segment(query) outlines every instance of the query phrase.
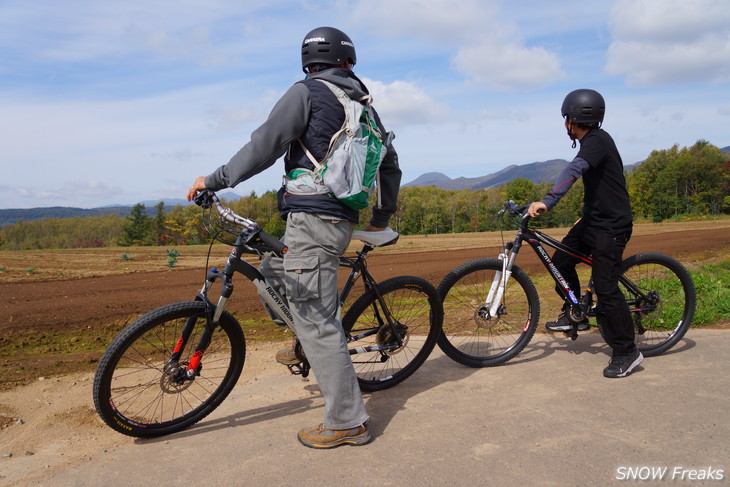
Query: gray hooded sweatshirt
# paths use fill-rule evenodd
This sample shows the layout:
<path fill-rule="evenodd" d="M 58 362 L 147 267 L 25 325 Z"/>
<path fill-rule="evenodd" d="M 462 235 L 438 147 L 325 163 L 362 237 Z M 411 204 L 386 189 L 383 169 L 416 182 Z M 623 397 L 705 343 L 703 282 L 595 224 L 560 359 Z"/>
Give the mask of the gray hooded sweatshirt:
<path fill-rule="evenodd" d="M 234 186 L 272 166 L 285 153 L 285 173 L 299 167 L 312 169 L 313 165 L 305 155 L 297 141 L 301 139 L 318 160 L 322 158 L 331 137 L 340 127 L 344 119 L 344 112 L 338 100 L 322 83 L 312 83 L 308 80 L 324 79 L 340 87 L 353 99 L 359 99 L 369 94 L 367 88 L 349 69 L 335 68 L 308 75 L 304 81 L 295 83 L 275 105 L 266 121 L 251 134 L 251 140 L 227 162 L 205 178 L 206 187 L 214 191 Z M 330 195 L 298 195 L 288 194 L 283 187 L 278 191 L 280 216 L 285 219 L 290 212 L 299 212 L 325 214 L 355 222 L 358 222 L 358 212 L 349 208 Z M 370 224 L 380 227 L 387 226 L 391 215 L 396 212 L 401 175 L 396 151 L 390 143 L 380 169 L 380 206 L 374 206 Z M 387 133 L 374 109 L 375 118 L 383 134 Z"/>

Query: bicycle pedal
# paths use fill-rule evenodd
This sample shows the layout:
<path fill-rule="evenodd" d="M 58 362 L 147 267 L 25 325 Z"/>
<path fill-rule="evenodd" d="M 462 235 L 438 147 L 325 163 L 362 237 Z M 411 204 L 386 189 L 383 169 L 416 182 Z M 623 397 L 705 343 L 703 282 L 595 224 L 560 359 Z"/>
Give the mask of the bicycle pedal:
<path fill-rule="evenodd" d="M 288 364 L 287 367 L 292 375 L 301 375 L 303 380 L 307 380 L 308 374 L 309 376 L 310 366 L 307 364 L 301 362 L 296 364 Z"/>
<path fill-rule="evenodd" d="M 303 371 L 302 370 L 301 362 L 297 364 L 285 364 L 286 366 L 289 370 L 292 375 L 301 375 Z"/>
<path fill-rule="evenodd" d="M 577 330 L 572 330 L 574 331 L 564 331 L 562 332 L 566 338 L 569 338 L 574 341 L 577 340 L 579 334 L 578 334 Z"/>

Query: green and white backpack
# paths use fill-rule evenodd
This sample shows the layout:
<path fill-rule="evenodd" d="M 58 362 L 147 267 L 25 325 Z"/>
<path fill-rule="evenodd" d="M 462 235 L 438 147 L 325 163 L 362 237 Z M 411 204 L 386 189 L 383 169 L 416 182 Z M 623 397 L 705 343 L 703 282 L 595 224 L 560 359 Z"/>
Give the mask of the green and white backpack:
<path fill-rule="evenodd" d="M 299 168 L 291 171 L 284 176 L 284 183 L 288 191 L 294 194 L 324 194 L 329 193 L 351 209 L 358 210 L 368 207 L 368 198 L 376 185 L 380 165 L 387 152 L 386 143 L 371 113 L 371 99 L 369 95 L 360 100 L 352 100 L 343 90 L 331 83 L 320 79 L 335 95 L 345 110 L 345 120 L 340 130 L 334 134 L 330 141 L 328 150 L 322 161 L 317 161 L 300 139 L 299 142 L 305 153 L 314 166 L 314 170 Z"/>

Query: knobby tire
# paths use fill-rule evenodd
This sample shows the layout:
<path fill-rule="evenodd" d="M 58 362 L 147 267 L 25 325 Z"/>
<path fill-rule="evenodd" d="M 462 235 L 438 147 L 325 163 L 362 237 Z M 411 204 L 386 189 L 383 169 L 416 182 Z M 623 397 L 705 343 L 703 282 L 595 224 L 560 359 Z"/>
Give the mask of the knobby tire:
<path fill-rule="evenodd" d="M 656 301 L 651 302 L 632 291 L 620 281 L 619 286 L 626 297 L 634 324 L 636 345 L 644 356 L 651 357 L 664 353 L 676 345 L 684 336 L 691 325 L 696 307 L 696 292 L 691 276 L 681 263 L 669 256 L 658 253 L 643 253 L 629 257 L 622 262 L 622 278 L 627 279 L 641 290 L 644 295 Z M 605 337 L 601 320 L 597 320 L 601 335 Z"/>
<path fill-rule="evenodd" d="M 354 302 L 343 319 L 343 328 L 353 336 L 360 334 L 371 334 L 348 344 L 350 351 L 372 346 L 389 347 L 386 351 L 370 351 L 351 354 L 353 364 L 361 390 L 368 392 L 377 391 L 391 387 L 401 382 L 413 374 L 425 361 L 434 348 L 441 329 L 443 318 L 443 312 L 439 296 L 435 288 L 427 281 L 417 277 L 403 276 L 390 279 L 378 284 L 378 289 L 391 316 L 395 321 L 395 328 L 385 320 L 385 314 L 374 290 L 369 290 Z M 396 346 L 398 336 L 402 345 Z"/>
<path fill-rule="evenodd" d="M 163 370 L 188 320 L 194 320 L 195 326 L 179 362 L 182 367 L 189 362 L 194 348 L 206 323 L 204 302 L 200 301 L 190 301 L 170 304 L 146 313 L 124 329 L 112 342 L 100 360 L 94 379 L 93 396 L 96 410 L 105 423 L 118 432 L 134 437 L 155 437 L 180 431 L 200 421 L 213 411 L 228 395 L 236 383 L 243 369 L 245 354 L 245 339 L 238 322 L 227 312 L 223 312 L 203 359 L 200 374 L 192 380 L 176 381 Z"/>
<path fill-rule="evenodd" d="M 465 263 L 451 271 L 438 286 L 439 293 L 443 300 L 444 316 L 443 332 L 438 339 L 438 345 L 446 355 L 457 362 L 470 367 L 487 367 L 503 364 L 518 355 L 532 339 L 539 321 L 540 305 L 537 290 L 528 275 L 519 266 L 513 266 L 512 273 L 505 290 L 498 316 L 494 317 L 488 316 L 485 304 L 495 273 L 502 270 L 502 260 L 490 258 L 482 258 Z"/>

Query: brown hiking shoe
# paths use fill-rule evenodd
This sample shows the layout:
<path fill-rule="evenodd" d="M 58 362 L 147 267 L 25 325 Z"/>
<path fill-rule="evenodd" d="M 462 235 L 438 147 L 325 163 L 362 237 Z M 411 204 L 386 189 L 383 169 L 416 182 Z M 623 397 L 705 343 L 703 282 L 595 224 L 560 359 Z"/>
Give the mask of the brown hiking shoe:
<path fill-rule="evenodd" d="M 284 365 L 296 365 L 301 363 L 301 361 L 297 355 L 293 347 L 285 349 L 283 349 L 277 352 L 275 356 L 277 362 Z"/>
<path fill-rule="evenodd" d="M 343 430 L 332 430 L 326 427 L 322 424 L 315 428 L 307 428 L 300 430 L 297 436 L 300 442 L 304 445 L 311 448 L 324 449 L 337 447 L 346 444 L 357 446 L 365 445 L 370 441 L 371 437 L 366 423 L 351 429 Z"/>

